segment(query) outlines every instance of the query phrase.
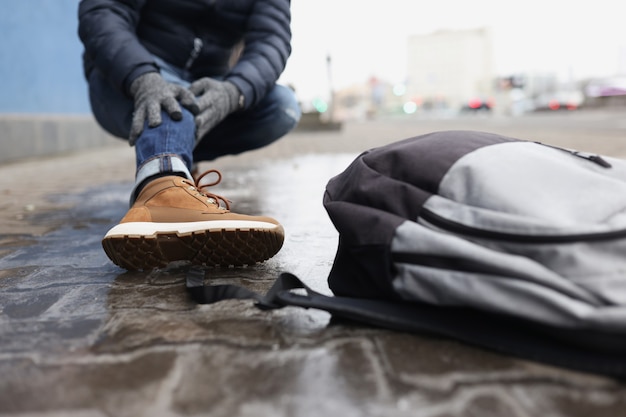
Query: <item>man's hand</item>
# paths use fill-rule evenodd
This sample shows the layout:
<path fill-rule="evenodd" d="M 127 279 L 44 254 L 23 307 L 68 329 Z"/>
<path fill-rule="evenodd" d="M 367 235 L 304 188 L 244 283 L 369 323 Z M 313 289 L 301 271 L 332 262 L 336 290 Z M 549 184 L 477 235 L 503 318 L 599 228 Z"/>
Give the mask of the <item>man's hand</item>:
<path fill-rule="evenodd" d="M 195 118 L 196 128 L 196 142 L 198 142 L 214 127 L 230 114 L 241 107 L 240 97 L 241 93 L 235 85 L 227 81 L 220 81 L 206 77 L 193 82 L 188 89 L 198 97 L 196 101 L 199 111 Z"/>
<path fill-rule="evenodd" d="M 167 82 L 156 72 L 151 72 L 142 75 L 133 81 L 130 87 L 130 92 L 134 99 L 134 111 L 129 140 L 130 145 L 133 146 L 136 140 L 143 130 L 145 122 L 147 119 L 149 127 L 155 127 L 161 124 L 162 120 L 161 115 L 161 110 L 166 111 L 173 120 L 178 121 L 182 119 L 182 111 L 179 103 L 196 115 L 198 110 L 194 95 L 184 87 L 179 85 Z"/>

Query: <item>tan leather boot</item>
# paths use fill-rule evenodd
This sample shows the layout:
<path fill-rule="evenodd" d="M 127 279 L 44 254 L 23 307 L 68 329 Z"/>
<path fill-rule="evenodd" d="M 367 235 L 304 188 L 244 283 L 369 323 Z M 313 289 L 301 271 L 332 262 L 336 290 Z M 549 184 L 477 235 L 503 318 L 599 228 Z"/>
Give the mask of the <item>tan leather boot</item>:
<path fill-rule="evenodd" d="M 188 261 L 192 264 L 212 266 L 234 266 L 251 265 L 269 259 L 279 251 L 284 241 L 284 228 L 275 220 L 269 217 L 241 215 L 230 212 L 228 201 L 220 196 L 206 192 L 191 180 L 177 176 L 167 176 L 153 180 L 147 184 L 120 223 L 108 231 L 102 242 L 106 254 L 116 265 L 129 270 L 145 270 L 164 266 L 174 261 Z M 216 185 L 222 177 L 219 172 L 212 170 L 199 177 L 198 181 L 206 174 L 217 173 L 218 181 L 207 185 Z"/>

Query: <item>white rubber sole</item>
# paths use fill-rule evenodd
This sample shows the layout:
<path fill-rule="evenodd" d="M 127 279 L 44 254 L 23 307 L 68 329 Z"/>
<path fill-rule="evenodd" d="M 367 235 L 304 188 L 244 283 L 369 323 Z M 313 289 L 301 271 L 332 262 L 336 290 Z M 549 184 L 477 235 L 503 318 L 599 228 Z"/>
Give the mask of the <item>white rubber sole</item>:
<path fill-rule="evenodd" d="M 208 232 L 222 230 L 247 230 L 251 229 L 260 230 L 271 230 L 281 227 L 272 223 L 256 221 L 218 220 L 216 221 L 190 222 L 170 223 L 142 222 L 136 222 L 122 223 L 115 226 L 107 232 L 104 238 L 120 237 L 125 236 L 153 236 L 162 233 L 176 233 L 180 234 L 204 231 Z"/>

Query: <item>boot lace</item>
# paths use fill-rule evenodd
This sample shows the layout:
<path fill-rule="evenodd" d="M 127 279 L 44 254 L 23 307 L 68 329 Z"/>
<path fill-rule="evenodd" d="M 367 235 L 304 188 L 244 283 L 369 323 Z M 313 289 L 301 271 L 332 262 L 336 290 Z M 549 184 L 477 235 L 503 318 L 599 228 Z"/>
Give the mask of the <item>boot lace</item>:
<path fill-rule="evenodd" d="M 222 179 L 222 175 L 217 169 L 211 169 L 204 172 L 198 176 L 194 178 L 195 184 L 191 184 L 193 188 L 197 190 L 199 194 L 208 198 L 208 202 L 217 206 L 220 207 L 223 205 L 219 202 L 222 202 L 224 207 L 229 211 L 231 201 L 219 195 L 206 191 L 206 188 L 216 185 L 220 183 Z M 201 180 L 211 174 L 216 174 L 217 178 L 215 181 L 207 183 L 201 184 Z"/>

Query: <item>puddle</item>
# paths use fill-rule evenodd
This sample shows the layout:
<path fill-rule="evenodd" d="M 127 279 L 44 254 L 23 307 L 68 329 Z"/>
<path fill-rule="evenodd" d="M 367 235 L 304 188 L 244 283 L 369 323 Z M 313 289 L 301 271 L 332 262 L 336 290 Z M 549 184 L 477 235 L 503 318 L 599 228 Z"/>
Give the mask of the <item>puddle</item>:
<path fill-rule="evenodd" d="M 42 236 L 16 235 L 0 235 L 0 294 L 2 309 L 0 317 L 0 331 L 7 342 L 0 344 L 0 351 L 15 351 L 26 345 L 37 349 L 54 350 L 80 346 L 87 347 L 99 338 L 114 312 L 129 309 L 144 309 L 164 312 L 187 311 L 196 307 L 187 296 L 184 285 L 185 265 L 147 272 L 126 272 L 110 262 L 101 248 L 101 237 L 126 213 L 131 183 L 105 185 L 80 194 L 60 195 L 50 198 L 72 205 L 71 209 L 34 214 L 29 220 L 35 224 L 54 224 L 57 229 Z M 286 229 L 286 238 L 282 249 L 274 258 L 254 267 L 215 269 L 205 269 L 205 283 L 210 284 L 236 284 L 264 294 L 279 274 L 286 271 L 296 274 L 316 291 L 329 294 L 326 278 L 331 267 L 337 243 L 337 234 L 322 205 L 322 197 L 327 180 L 344 169 L 354 156 L 341 155 L 313 155 L 275 161 L 264 165 L 223 170 L 224 181 L 211 191 L 233 200 L 233 211 L 249 214 L 269 215 L 279 220 Z"/>

